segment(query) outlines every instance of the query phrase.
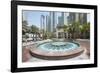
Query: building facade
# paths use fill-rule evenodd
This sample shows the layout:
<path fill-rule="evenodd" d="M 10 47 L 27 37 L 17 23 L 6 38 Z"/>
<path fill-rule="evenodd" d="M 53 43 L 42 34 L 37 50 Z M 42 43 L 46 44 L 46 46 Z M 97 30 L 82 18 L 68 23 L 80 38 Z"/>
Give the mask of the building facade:
<path fill-rule="evenodd" d="M 68 24 L 71 24 L 75 22 L 80 22 L 80 24 L 84 24 L 87 23 L 87 13 L 71 13 L 73 12 L 69 13 L 68 20 Z"/>

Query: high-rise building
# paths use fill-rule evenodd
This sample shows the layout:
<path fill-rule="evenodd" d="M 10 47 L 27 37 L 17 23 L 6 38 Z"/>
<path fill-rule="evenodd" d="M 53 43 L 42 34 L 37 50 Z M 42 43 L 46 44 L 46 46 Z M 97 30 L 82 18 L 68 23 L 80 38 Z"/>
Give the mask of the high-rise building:
<path fill-rule="evenodd" d="M 61 12 L 61 16 L 58 16 L 58 26 L 63 26 L 64 24 L 64 12 Z"/>
<path fill-rule="evenodd" d="M 61 26 L 65 25 L 64 24 L 64 19 L 65 15 L 64 17 L 64 12 L 61 12 Z"/>
<path fill-rule="evenodd" d="M 62 24 L 62 17 L 60 15 L 58 18 L 58 26 L 61 26 Z"/>
<path fill-rule="evenodd" d="M 68 24 L 68 20 L 67 16 L 68 18 L 68 13 L 62 12 L 61 11 L 61 16 L 58 17 L 58 26 L 63 26 L 67 24 Z"/>
<path fill-rule="evenodd" d="M 51 32 L 54 32 L 56 24 L 55 13 L 53 10 L 51 13 L 50 11 L 50 21 L 51 25 L 50 23 L 51 27 Z"/>
<path fill-rule="evenodd" d="M 68 24 L 71 24 L 75 22 L 80 22 L 80 24 L 88 23 L 87 22 L 87 14 L 85 13 L 69 13 L 68 20 Z"/>
<path fill-rule="evenodd" d="M 45 16 L 43 15 L 41 15 L 40 20 L 41 24 L 40 22 L 40 27 L 42 30 L 45 29 Z"/>
<path fill-rule="evenodd" d="M 87 23 L 87 14 L 85 13 L 83 13 L 83 18 L 81 23 L 83 24 Z"/>
<path fill-rule="evenodd" d="M 77 22 L 80 20 L 79 16 L 80 18 L 80 14 L 79 13 L 75 13 L 75 22 Z"/>
<path fill-rule="evenodd" d="M 70 13 L 70 23 L 73 24 L 71 23 L 76 22 L 74 21 L 78 19 L 75 18 L 75 13 Z"/>
<path fill-rule="evenodd" d="M 79 20 L 80 24 L 88 23 L 87 22 L 87 13 L 79 13 Z"/>
<path fill-rule="evenodd" d="M 51 23 L 50 14 L 48 17 L 48 24 L 47 29 L 48 27 L 47 31 L 50 32 L 51 32 Z"/>
<path fill-rule="evenodd" d="M 65 12 L 64 15 L 64 25 L 67 25 L 68 23 L 68 19 L 67 18 L 69 14 L 70 13 Z"/>
<path fill-rule="evenodd" d="M 46 16 L 46 32 L 48 29 L 48 16 Z"/>
<path fill-rule="evenodd" d="M 50 32 L 50 28 L 51 30 L 50 25 L 50 16 L 47 15 L 46 18 L 46 31 Z"/>

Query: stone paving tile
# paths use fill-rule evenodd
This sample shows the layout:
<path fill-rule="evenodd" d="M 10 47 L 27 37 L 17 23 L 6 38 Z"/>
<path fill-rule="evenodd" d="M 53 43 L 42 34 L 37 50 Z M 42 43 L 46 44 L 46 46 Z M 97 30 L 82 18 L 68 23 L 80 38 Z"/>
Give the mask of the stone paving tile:
<path fill-rule="evenodd" d="M 76 41 L 79 42 L 81 46 L 86 48 L 87 52 L 86 54 L 89 56 L 90 56 L 90 41 Z"/>
<path fill-rule="evenodd" d="M 32 57 L 29 52 L 29 49 L 28 48 L 24 48 L 22 51 L 22 62 L 26 62 Z"/>

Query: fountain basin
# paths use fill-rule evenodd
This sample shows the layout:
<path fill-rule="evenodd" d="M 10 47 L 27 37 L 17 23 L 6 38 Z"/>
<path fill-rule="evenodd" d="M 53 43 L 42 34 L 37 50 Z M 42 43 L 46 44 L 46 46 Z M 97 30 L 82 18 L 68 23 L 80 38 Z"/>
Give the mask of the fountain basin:
<path fill-rule="evenodd" d="M 68 44 L 65 42 L 52 42 L 51 45 L 56 46 L 62 46 Z"/>
<path fill-rule="evenodd" d="M 70 42 L 63 42 L 59 41 L 61 42 L 48 42 L 37 45 L 37 47 L 33 48 L 30 49 L 30 54 L 35 57 L 48 60 L 56 60 L 67 59 L 72 58 L 78 56 L 84 52 L 84 48 L 81 47 L 81 45 L 80 47 L 78 43 Z"/>

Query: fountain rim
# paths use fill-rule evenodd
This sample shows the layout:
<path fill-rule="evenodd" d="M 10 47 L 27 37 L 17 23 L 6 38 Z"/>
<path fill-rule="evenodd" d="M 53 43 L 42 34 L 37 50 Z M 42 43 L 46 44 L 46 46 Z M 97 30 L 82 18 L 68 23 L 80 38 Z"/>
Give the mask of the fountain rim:
<path fill-rule="evenodd" d="M 62 60 L 62 59 L 69 59 L 69 58 L 73 58 L 76 57 L 80 55 L 84 52 L 85 49 L 81 45 L 78 48 L 70 51 L 66 51 L 66 52 L 52 52 L 52 53 L 51 52 L 48 53 L 49 52 L 42 51 L 36 48 L 34 48 L 34 49 L 32 48 L 32 49 L 30 49 L 30 53 L 33 56 L 41 59 L 46 59 L 46 60 Z M 72 43 L 75 43 L 79 45 L 77 42 L 72 42 Z M 44 42 L 44 43 L 47 43 L 47 42 Z M 42 43 L 43 44 L 43 43 Z M 37 47 L 37 46 L 36 47 Z"/>

